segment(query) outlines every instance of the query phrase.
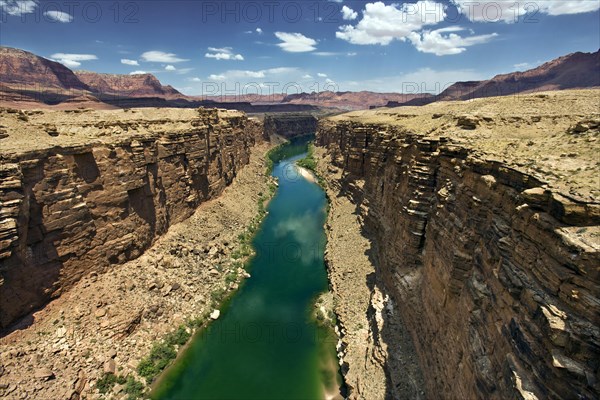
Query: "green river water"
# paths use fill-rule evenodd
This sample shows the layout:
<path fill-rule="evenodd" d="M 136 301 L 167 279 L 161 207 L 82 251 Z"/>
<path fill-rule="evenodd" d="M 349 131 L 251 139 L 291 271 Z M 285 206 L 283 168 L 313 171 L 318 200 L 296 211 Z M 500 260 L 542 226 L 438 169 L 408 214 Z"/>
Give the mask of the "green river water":
<path fill-rule="evenodd" d="M 316 297 L 327 290 L 328 285 L 323 256 L 326 239 L 323 226 L 326 216 L 327 201 L 322 188 L 297 174 L 294 162 L 306 155 L 308 138 L 299 138 L 276 151 L 273 175 L 278 178 L 279 186 L 267 209 L 268 213 L 253 241 L 256 254 L 248 269 L 252 276 L 242 286 L 222 312 L 221 317 L 192 339 L 192 343 L 165 374 L 152 396 L 157 399 L 321 399 L 339 394 L 340 383 L 335 352 L 336 338 L 331 329 L 317 325 L 312 315 Z"/>

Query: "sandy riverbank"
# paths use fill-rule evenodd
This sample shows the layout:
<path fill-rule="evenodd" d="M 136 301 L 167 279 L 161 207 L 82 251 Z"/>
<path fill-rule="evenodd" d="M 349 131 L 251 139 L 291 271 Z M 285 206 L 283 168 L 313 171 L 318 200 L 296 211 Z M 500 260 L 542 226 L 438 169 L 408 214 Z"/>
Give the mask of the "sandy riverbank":
<path fill-rule="evenodd" d="M 317 183 L 317 180 L 314 174 L 309 170 L 296 164 L 295 163 L 295 167 L 298 174 L 307 180 L 314 183 Z"/>

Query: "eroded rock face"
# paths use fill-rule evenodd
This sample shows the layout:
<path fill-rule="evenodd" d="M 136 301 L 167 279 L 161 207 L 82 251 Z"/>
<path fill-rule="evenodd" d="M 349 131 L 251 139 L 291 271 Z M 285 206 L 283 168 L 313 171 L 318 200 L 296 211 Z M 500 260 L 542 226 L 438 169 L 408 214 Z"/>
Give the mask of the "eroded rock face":
<path fill-rule="evenodd" d="M 266 115 L 264 121 L 264 127 L 265 135 L 268 137 L 272 135 L 279 135 L 288 138 L 316 133 L 317 125 L 317 118 L 308 113 L 282 113 L 280 114 Z"/>
<path fill-rule="evenodd" d="M 599 204 L 569 197 L 545 186 L 544 182 L 499 161 L 489 161 L 467 146 L 456 145 L 450 139 L 413 134 L 402 128 L 383 124 L 354 122 L 341 120 L 320 122 L 316 145 L 326 147 L 329 163 L 343 171 L 336 183 L 344 194 L 353 200 L 371 239 L 378 278 L 395 301 L 404 324 L 411 333 L 421 364 L 429 397 L 462 398 L 595 398 L 599 395 L 600 333 L 598 314 L 600 285 L 598 245 L 599 225 Z"/>
<path fill-rule="evenodd" d="M 52 113 L 48 118 L 64 119 L 64 126 L 51 130 L 58 135 L 49 139 L 62 142 L 63 146 L 50 144 L 28 151 L 4 151 L 0 168 L 0 327 L 5 327 L 27 313 L 68 289 L 83 276 L 93 272 L 100 272 L 138 256 L 172 225 L 190 216 L 199 204 L 218 195 L 232 181 L 240 167 L 248 163 L 250 149 L 263 133 L 259 122 L 247 119 L 243 113 L 200 109 L 181 111 L 150 110 L 131 116 L 121 111 L 122 119 L 115 124 L 106 122 L 106 113 L 97 121 L 92 111 L 78 114 Z M 47 117 L 35 115 L 26 130 L 40 137 L 47 137 L 39 120 Z M 81 131 L 98 138 L 80 140 L 81 144 L 62 129 L 72 132 L 78 127 Z M 8 133 L 16 136 L 15 131 L 9 123 Z M 153 121 L 143 118 L 153 114 Z"/>
<path fill-rule="evenodd" d="M 76 76 L 94 92 L 100 95 L 111 95 L 135 97 L 162 96 L 170 97 L 177 96 L 182 96 L 182 94 L 169 85 L 162 85 L 158 79 L 152 74 L 123 75 L 115 74 L 107 74 L 84 71 L 76 71 Z"/>

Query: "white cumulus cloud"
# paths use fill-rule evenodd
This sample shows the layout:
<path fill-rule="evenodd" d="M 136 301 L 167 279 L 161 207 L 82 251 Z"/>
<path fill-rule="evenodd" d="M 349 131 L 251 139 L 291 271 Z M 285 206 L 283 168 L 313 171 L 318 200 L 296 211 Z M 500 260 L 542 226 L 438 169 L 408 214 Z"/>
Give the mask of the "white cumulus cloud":
<path fill-rule="evenodd" d="M 38 6 L 38 2 L 34 0 L 0 0 L 0 11 L 8 14 L 14 16 L 21 16 L 27 14 L 33 13 Z"/>
<path fill-rule="evenodd" d="M 540 14 L 547 14 L 552 16 L 592 12 L 600 9 L 600 1 L 594 0 L 573 0 L 569 1 L 557 0 L 550 0 L 522 1 L 512 2 L 514 1 L 482 0 L 475 1 L 469 0 L 452 0 L 460 12 L 472 21 L 485 22 L 497 22 L 502 21 L 508 23 L 512 23 L 517 22 L 519 17 L 527 16 L 537 19 Z"/>
<path fill-rule="evenodd" d="M 176 70 L 175 66 L 171 65 L 167 65 L 165 68 L 166 71 L 174 71 Z"/>
<path fill-rule="evenodd" d="M 287 52 L 307 52 L 314 51 L 316 48 L 317 41 L 311 38 L 305 36 L 300 33 L 275 32 L 275 36 L 283 42 L 277 44 L 280 48 Z"/>
<path fill-rule="evenodd" d="M 150 51 L 144 52 L 141 56 L 142 61 L 151 62 L 174 63 L 188 61 L 190 60 L 180 58 L 176 56 L 177 55 L 173 53 L 169 53 L 153 50 L 155 51 Z"/>
<path fill-rule="evenodd" d="M 318 73 L 317 76 L 322 78 L 326 78 L 327 76 L 327 74 L 322 73 Z"/>
<path fill-rule="evenodd" d="M 130 72 L 129 76 L 130 75 L 139 75 L 146 74 L 149 72 L 141 70 L 135 70 L 137 71 Z"/>
<path fill-rule="evenodd" d="M 466 30 L 461 27 L 450 27 L 434 30 L 426 29 L 443 21 L 446 17 L 447 5 L 429 0 L 421 0 L 415 3 L 392 4 L 386 5 L 382 2 L 367 3 L 363 12 L 363 17 L 354 25 L 345 25 L 340 27 L 336 33 L 336 37 L 358 45 L 387 45 L 396 40 L 411 43 L 419 52 L 430 53 L 439 56 L 458 54 L 462 53 L 470 46 L 488 42 L 498 34 L 476 35 L 471 31 L 471 36 L 463 36 L 457 33 Z"/>
<path fill-rule="evenodd" d="M 51 20 L 51 21 L 63 23 L 69 23 L 73 21 L 73 16 L 68 13 L 60 11 L 46 11 L 43 15 L 47 18 Z"/>
<path fill-rule="evenodd" d="M 342 18 L 345 20 L 354 20 L 358 17 L 358 13 L 349 7 L 345 5 L 344 5 L 341 10 L 342 14 Z"/>
<path fill-rule="evenodd" d="M 446 15 L 445 8 L 442 4 L 427 0 L 411 3 L 386 5 L 382 2 L 367 3 L 363 12 L 363 18 L 355 25 L 342 25 L 336 33 L 337 38 L 342 39 L 354 44 L 365 45 L 376 44 L 387 45 L 394 40 L 405 40 L 410 33 L 421 30 L 424 26 L 434 25 L 444 20 Z"/>
<path fill-rule="evenodd" d="M 208 51 L 205 55 L 206 58 L 212 58 L 218 60 L 236 60 L 241 61 L 245 58 L 240 54 L 234 54 L 231 47 L 218 48 L 212 47 L 208 47 Z"/>
<path fill-rule="evenodd" d="M 463 37 L 453 32 L 459 32 L 465 30 L 460 27 L 449 27 L 431 31 L 426 30 L 420 33 L 412 32 L 408 37 L 418 51 L 426 53 L 432 53 L 439 56 L 459 54 L 465 51 L 468 46 L 485 43 L 498 35 L 494 33 L 490 34 Z"/>
<path fill-rule="evenodd" d="M 260 28 L 256 28 L 256 33 L 261 34 L 263 33 L 263 30 Z"/>
<path fill-rule="evenodd" d="M 126 59 L 121 59 L 121 63 L 126 65 L 135 66 L 139 66 L 139 65 L 138 61 L 134 60 Z"/>
<path fill-rule="evenodd" d="M 68 67 L 72 68 L 80 66 L 82 61 L 97 60 L 97 56 L 90 54 L 82 54 L 60 53 L 56 53 L 51 55 L 52 59 L 57 61 Z"/>

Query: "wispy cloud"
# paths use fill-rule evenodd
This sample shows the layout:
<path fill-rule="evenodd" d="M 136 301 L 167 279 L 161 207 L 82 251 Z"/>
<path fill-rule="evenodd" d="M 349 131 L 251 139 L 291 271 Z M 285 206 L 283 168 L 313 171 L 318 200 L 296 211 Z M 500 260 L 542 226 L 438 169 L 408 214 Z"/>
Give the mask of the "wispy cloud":
<path fill-rule="evenodd" d="M 155 51 L 150 51 L 144 52 L 141 56 L 142 61 L 151 62 L 174 63 L 184 62 L 185 61 L 190 61 L 187 59 L 179 58 L 176 54 L 172 53 L 168 53 L 154 50 Z"/>
<path fill-rule="evenodd" d="M 522 63 L 514 64 L 514 68 L 517 70 L 521 70 L 519 71 L 525 70 L 530 68 L 530 64 L 526 62 Z"/>
<path fill-rule="evenodd" d="M 317 76 L 322 78 L 326 78 L 328 75 L 324 73 L 318 73 Z"/>
<path fill-rule="evenodd" d="M 344 53 L 332 52 L 315 52 L 311 53 L 311 54 L 319 56 L 335 56 L 343 54 Z"/>
<path fill-rule="evenodd" d="M 310 52 L 315 50 L 316 48 L 317 41 L 311 38 L 305 36 L 300 33 L 275 32 L 275 36 L 283 42 L 277 44 L 280 48 L 287 52 Z"/>
<path fill-rule="evenodd" d="M 177 74 L 180 75 L 188 74 L 190 72 L 194 70 L 194 68 L 178 68 L 176 71 Z"/>
<path fill-rule="evenodd" d="M 234 54 L 232 47 L 217 48 L 213 47 L 209 47 L 208 50 L 209 52 L 205 53 L 205 58 L 212 58 L 218 60 L 234 60 L 241 61 L 245 58 L 240 54 Z"/>
<path fill-rule="evenodd" d="M 420 33 L 413 32 L 408 37 L 418 51 L 434 54 L 438 56 L 459 54 L 465 51 L 467 47 L 488 42 L 498 35 L 496 33 L 464 37 L 454 33 L 465 30 L 460 27 L 449 27 L 431 31 L 424 31 Z M 444 33 L 448 33 L 446 36 Z"/>
<path fill-rule="evenodd" d="M 121 63 L 126 65 L 135 66 L 139 66 L 139 65 L 138 61 L 129 59 L 121 59 Z"/>
<path fill-rule="evenodd" d="M 63 23 L 69 23 L 73 21 L 73 16 L 68 13 L 60 11 L 46 11 L 43 15 L 47 18 L 51 20 L 51 21 Z"/>
<path fill-rule="evenodd" d="M 219 81 L 226 80 L 236 80 L 259 79 L 263 79 L 296 73 L 298 72 L 298 68 L 292 67 L 275 67 L 277 68 L 272 68 L 260 70 L 230 70 L 217 74 L 213 74 L 208 77 L 211 80 L 215 80 Z"/>
<path fill-rule="evenodd" d="M 536 13 L 552 15 L 552 16 L 584 13 L 597 11 L 600 7 L 600 2 L 596 0 L 538 0 L 534 2 L 506 2 L 495 0 L 481 0 L 477 1 L 467 0 L 450 0 L 457 6 L 458 10 L 470 20 L 480 22 L 495 22 L 516 23 L 519 16 L 532 15 Z"/>
<path fill-rule="evenodd" d="M 443 70 L 437 70 L 430 68 L 422 68 L 412 72 L 390 76 L 373 77 L 359 81 L 338 81 L 341 90 L 368 90 L 380 92 L 394 92 L 411 94 L 422 93 L 428 93 L 437 94 L 458 81 L 469 81 L 482 80 L 488 78 L 490 73 L 485 71 L 469 69 Z"/>
<path fill-rule="evenodd" d="M 63 64 L 68 67 L 72 68 L 80 66 L 82 61 L 98 60 L 97 55 L 87 54 L 82 54 L 60 53 L 51 54 L 51 58 Z"/>

